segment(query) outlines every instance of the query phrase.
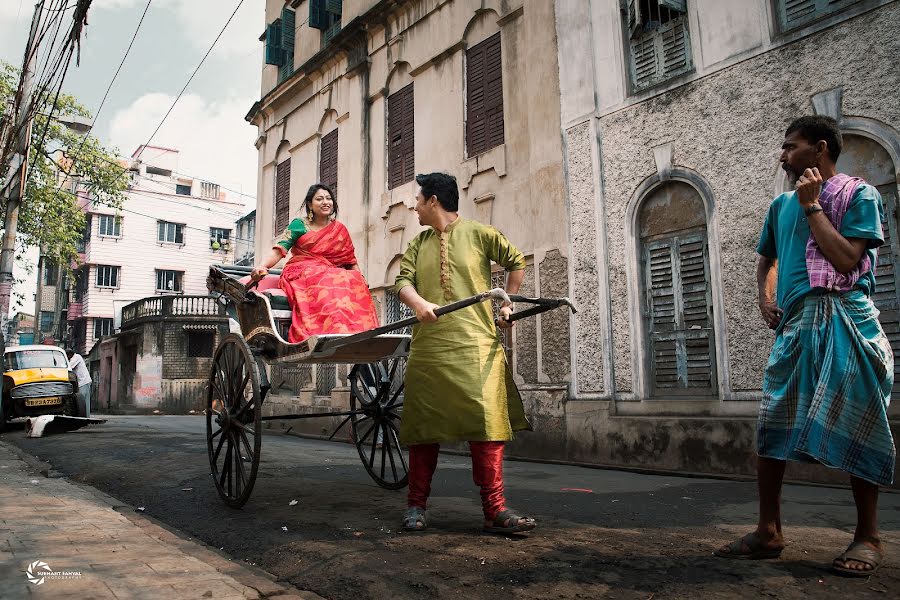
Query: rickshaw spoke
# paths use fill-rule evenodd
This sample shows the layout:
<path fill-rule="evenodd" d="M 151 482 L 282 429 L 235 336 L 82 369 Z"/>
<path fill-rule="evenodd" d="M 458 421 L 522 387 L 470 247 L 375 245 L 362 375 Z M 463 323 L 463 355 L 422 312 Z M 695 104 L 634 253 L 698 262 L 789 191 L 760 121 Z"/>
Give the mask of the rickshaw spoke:
<path fill-rule="evenodd" d="M 218 464 L 218 458 L 222 447 L 225 441 L 227 436 L 223 435 L 219 440 L 218 444 L 214 452 L 213 458 L 215 463 Z M 219 430 L 222 431 L 222 429 Z"/>
<path fill-rule="evenodd" d="M 368 465 L 370 469 L 374 467 L 375 454 L 377 445 L 377 435 L 373 437 L 371 444 L 371 448 L 369 460 Z M 376 428 L 378 424 L 374 424 L 370 432 Z M 382 478 L 383 480 L 383 473 Z"/>
<path fill-rule="evenodd" d="M 246 475 L 240 449 L 240 442 L 236 439 L 236 444 L 234 460 L 235 462 L 237 475 L 236 482 L 236 495 L 240 495 L 242 486 L 246 480 Z M 237 438 L 237 432 L 234 437 Z"/>
<path fill-rule="evenodd" d="M 219 483 L 220 487 L 224 487 L 226 479 L 230 471 L 231 449 L 231 444 L 228 444 L 225 454 L 224 462 L 220 476 Z M 229 496 L 230 494 L 230 479 L 229 481 Z M 224 440 L 227 436 L 223 436 Z"/>
<path fill-rule="evenodd" d="M 383 434 L 384 425 L 382 423 L 379 427 L 379 432 L 382 438 L 381 451 L 381 479 L 384 480 L 385 478 L 385 469 L 387 461 L 386 458 L 387 449 L 388 445 L 385 440 Z M 377 449 L 377 441 L 378 437 L 376 436 L 375 440 L 376 440 L 375 446 Z"/>
<path fill-rule="evenodd" d="M 387 455 L 390 461 L 391 469 L 394 481 L 398 481 L 396 466 L 391 449 L 391 445 L 388 439 L 388 427 L 384 424 L 382 424 L 382 445 L 383 449 L 387 448 Z"/>
<path fill-rule="evenodd" d="M 403 390 L 403 385 L 401 385 L 393 394 L 389 402 L 384 407 L 387 408 L 393 407 L 395 403 L 402 394 Z"/>
<path fill-rule="evenodd" d="M 249 441 L 244 430 L 240 430 L 239 432 L 241 440 L 245 446 L 248 453 L 247 459 L 252 461 L 252 459 L 254 454 L 253 450 L 250 445 Z"/>
<path fill-rule="evenodd" d="M 209 436 L 208 437 L 208 441 L 210 442 L 212 441 L 219 435 L 223 432 L 223 429 L 220 427 L 216 432 Z"/>
<path fill-rule="evenodd" d="M 363 443 L 373 431 L 377 425 L 376 423 L 373 423 L 372 427 L 370 427 L 368 431 L 360 438 L 359 439 L 358 444 L 362 446 Z"/>
<path fill-rule="evenodd" d="M 389 431 L 398 451 L 399 456 L 405 473 L 408 473 L 408 466 L 401 447 L 398 434 L 395 429 L 392 423 L 388 422 L 390 426 Z"/>
<path fill-rule="evenodd" d="M 247 410 L 254 402 L 253 398 L 249 399 L 244 398 L 245 402 L 241 406 L 234 414 L 233 417 L 236 419 L 243 417 Z"/>

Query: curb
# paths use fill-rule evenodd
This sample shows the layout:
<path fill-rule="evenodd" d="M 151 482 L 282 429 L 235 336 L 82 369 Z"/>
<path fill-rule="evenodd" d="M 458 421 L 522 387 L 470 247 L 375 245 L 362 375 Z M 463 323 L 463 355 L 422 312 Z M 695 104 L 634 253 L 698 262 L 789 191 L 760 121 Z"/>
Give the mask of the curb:
<path fill-rule="evenodd" d="M 0 448 L 8 451 L 26 464 L 31 469 L 47 478 L 58 478 L 92 495 L 97 501 L 122 515 L 131 523 L 141 529 L 143 533 L 200 560 L 214 568 L 217 572 L 232 578 L 243 585 L 256 590 L 260 598 L 274 598 L 278 600 L 326 600 L 314 592 L 301 590 L 279 582 L 276 576 L 258 567 L 234 561 L 216 549 L 193 537 L 150 516 L 136 512 L 135 508 L 89 485 L 67 478 L 53 468 L 52 464 L 36 457 L 8 442 L 0 440 Z"/>

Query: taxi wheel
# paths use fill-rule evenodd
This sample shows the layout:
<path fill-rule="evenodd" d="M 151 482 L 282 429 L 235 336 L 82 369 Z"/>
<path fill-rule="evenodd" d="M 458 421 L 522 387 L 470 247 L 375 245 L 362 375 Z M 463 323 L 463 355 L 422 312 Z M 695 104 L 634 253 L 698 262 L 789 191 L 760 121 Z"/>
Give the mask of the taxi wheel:
<path fill-rule="evenodd" d="M 73 396 L 66 400 L 63 407 L 63 414 L 67 416 L 78 416 L 77 398 Z"/>

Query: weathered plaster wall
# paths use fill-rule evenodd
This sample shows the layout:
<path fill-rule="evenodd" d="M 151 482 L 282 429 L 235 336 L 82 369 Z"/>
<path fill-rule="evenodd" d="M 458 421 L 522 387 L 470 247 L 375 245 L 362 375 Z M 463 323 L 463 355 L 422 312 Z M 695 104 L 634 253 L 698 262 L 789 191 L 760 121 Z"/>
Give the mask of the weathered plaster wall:
<path fill-rule="evenodd" d="M 596 201 L 595 170 L 593 160 L 593 149 L 597 141 L 590 122 L 576 126 L 566 131 L 566 149 L 571 243 L 573 263 L 573 298 L 579 311 L 575 318 L 576 326 L 576 354 L 577 393 L 604 392 L 602 364 L 604 354 L 602 321 L 605 317 L 606 310 L 599 300 L 600 277 L 599 270 L 604 267 L 598 258 L 598 218 Z"/>
<path fill-rule="evenodd" d="M 715 195 L 720 223 L 723 281 L 728 331 L 742 332 L 727 339 L 732 390 L 759 390 L 772 334 L 761 326 L 756 307 L 755 246 L 774 185 L 778 151 L 785 127 L 796 116 L 813 112 L 809 99 L 813 94 L 844 85 L 844 114 L 872 118 L 896 126 L 900 121 L 900 107 L 893 95 L 879 92 L 900 88 L 900 72 L 892 64 L 900 49 L 892 24 L 900 21 L 900 2 L 882 8 L 878 19 L 869 13 L 836 26 L 828 32 L 830 61 L 821 63 L 820 37 L 811 37 L 763 54 L 650 100 L 602 117 L 603 164 L 610 259 L 610 282 L 614 328 L 616 382 L 621 390 L 630 384 L 630 326 L 628 318 L 625 273 L 620 266 L 627 260 L 623 236 L 625 204 L 639 184 L 656 171 L 651 148 L 666 141 L 674 143 L 674 164 L 695 170 L 708 180 Z M 813 78 L 796 77 L 805 72 L 817 74 Z M 873 39 L 882 40 L 878 45 L 866 42 Z"/>

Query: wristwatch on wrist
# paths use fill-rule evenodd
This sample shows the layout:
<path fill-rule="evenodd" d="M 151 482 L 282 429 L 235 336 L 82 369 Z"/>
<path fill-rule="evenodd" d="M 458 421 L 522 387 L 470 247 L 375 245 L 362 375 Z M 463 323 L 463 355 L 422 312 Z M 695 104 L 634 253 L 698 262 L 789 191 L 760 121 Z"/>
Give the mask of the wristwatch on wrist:
<path fill-rule="evenodd" d="M 817 212 L 822 212 L 823 208 L 818 204 L 812 204 L 804 209 L 804 214 L 808 217 Z"/>

